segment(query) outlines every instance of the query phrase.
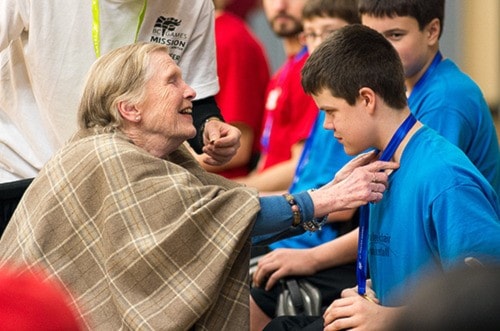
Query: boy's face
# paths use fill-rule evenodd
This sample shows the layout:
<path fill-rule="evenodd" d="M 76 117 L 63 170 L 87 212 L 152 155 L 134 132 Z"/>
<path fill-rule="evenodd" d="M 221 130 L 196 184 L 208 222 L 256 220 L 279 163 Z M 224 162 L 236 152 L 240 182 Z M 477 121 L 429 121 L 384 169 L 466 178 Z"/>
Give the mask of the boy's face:
<path fill-rule="evenodd" d="M 411 81 L 419 79 L 426 69 L 426 65 L 432 61 L 435 53 L 432 46 L 435 46 L 436 40 L 429 37 L 427 26 L 422 32 L 419 28 L 418 22 L 415 18 L 407 16 L 396 16 L 392 18 L 388 17 L 376 17 L 368 15 L 362 15 L 361 20 L 363 24 L 381 33 L 394 47 L 397 51 L 401 59 L 404 69 L 406 79 Z"/>
<path fill-rule="evenodd" d="M 314 17 L 311 19 L 307 19 L 303 20 L 303 32 L 301 35 L 301 42 L 307 46 L 309 53 L 312 53 L 315 48 L 325 39 L 328 35 L 344 26 L 348 25 L 348 22 L 340 18 L 328 17 Z"/>
<path fill-rule="evenodd" d="M 324 89 L 318 94 L 312 96 L 316 104 L 320 110 L 325 112 L 325 118 L 323 126 L 326 130 L 332 130 L 334 136 L 343 146 L 346 153 L 350 155 L 355 155 L 360 153 L 374 145 L 370 138 L 375 136 L 371 131 L 369 125 L 371 122 L 365 109 L 365 103 L 363 98 L 359 97 L 354 105 L 349 105 L 345 99 L 333 97 L 328 89 Z"/>

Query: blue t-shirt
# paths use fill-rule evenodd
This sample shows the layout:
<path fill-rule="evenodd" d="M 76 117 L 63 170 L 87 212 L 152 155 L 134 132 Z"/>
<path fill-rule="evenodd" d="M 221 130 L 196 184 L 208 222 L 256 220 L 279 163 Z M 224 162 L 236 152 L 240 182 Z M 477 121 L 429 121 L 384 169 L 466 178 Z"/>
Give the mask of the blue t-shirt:
<path fill-rule="evenodd" d="M 490 111 L 479 87 L 450 60 L 446 59 L 439 62 L 435 61 L 437 65 L 430 67 L 416 85 L 408 100 L 409 108 L 418 120 L 435 130 L 463 151 L 492 185 L 498 195 L 500 195 L 500 153 L 498 139 Z M 441 60 L 441 54 L 437 53 L 435 60 Z"/>
<path fill-rule="evenodd" d="M 440 136 L 433 130 L 425 126 L 414 134 L 403 152 L 399 168 L 389 176 L 389 187 L 381 201 L 370 206 L 368 262 L 373 287 L 382 305 L 387 306 L 395 306 L 401 304 L 405 294 L 409 293 L 422 273 L 446 270 L 463 262 L 465 257 L 474 257 L 485 262 L 491 258 L 500 263 L 500 210 L 498 197 L 491 186 L 463 152 Z"/>
<path fill-rule="evenodd" d="M 297 167 L 293 182 L 289 190 L 292 193 L 296 193 L 310 189 L 321 187 L 331 181 L 334 177 L 336 172 L 342 168 L 345 164 L 353 158 L 345 153 L 343 146 L 334 137 L 332 131 L 323 128 L 323 124 L 325 117 L 324 111 L 320 111 L 313 126 L 309 137 L 307 140 Z M 338 236 L 336 225 L 330 223 L 323 226 L 321 231 L 313 232 L 315 233 L 307 232 L 297 236 L 281 240 L 269 245 L 272 249 L 281 248 L 311 248 L 334 239 Z"/>

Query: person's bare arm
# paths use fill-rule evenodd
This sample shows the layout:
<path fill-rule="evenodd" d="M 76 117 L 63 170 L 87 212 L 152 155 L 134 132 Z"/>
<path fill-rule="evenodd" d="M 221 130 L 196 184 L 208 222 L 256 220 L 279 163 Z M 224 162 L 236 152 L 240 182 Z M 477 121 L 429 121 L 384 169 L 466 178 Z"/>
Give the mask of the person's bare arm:
<path fill-rule="evenodd" d="M 277 191 L 286 190 L 290 187 L 299 160 L 304 146 L 304 141 L 300 141 L 292 146 L 292 155 L 290 159 L 270 167 L 261 172 L 253 172 L 250 176 L 234 179 L 238 182 L 245 185 L 256 188 L 261 192 Z"/>
<path fill-rule="evenodd" d="M 318 271 L 356 261 L 358 244 L 359 228 L 356 228 L 348 233 L 324 244 L 311 248 L 310 257 L 313 264 L 313 268 Z"/>
<path fill-rule="evenodd" d="M 253 275 L 253 283 L 257 286 L 265 285 L 266 290 L 271 289 L 281 278 L 292 275 L 297 276 L 305 276 L 312 275 L 321 270 L 353 262 L 356 260 L 357 252 L 358 228 L 344 235 L 324 244 L 308 249 L 277 249 L 267 254 L 259 260 L 257 268 Z"/>

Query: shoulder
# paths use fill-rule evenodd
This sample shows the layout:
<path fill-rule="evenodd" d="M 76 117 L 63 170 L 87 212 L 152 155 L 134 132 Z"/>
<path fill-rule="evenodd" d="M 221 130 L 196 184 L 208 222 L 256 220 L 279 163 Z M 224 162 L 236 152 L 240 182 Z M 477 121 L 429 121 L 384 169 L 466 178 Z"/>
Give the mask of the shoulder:
<path fill-rule="evenodd" d="M 482 94 L 480 89 L 476 82 L 473 81 L 472 78 L 462 71 L 453 61 L 449 59 L 444 59 L 439 65 L 436 70 L 434 77 L 434 84 L 439 87 L 440 85 L 436 82 L 441 82 L 445 84 L 444 87 L 451 93 L 456 93 L 458 97 L 462 97 L 461 92 L 469 93 L 475 93 L 475 97 L 482 98 Z"/>
<path fill-rule="evenodd" d="M 489 114 L 489 110 L 485 99 L 478 85 L 467 75 L 459 69 L 457 65 L 450 60 L 448 59 L 442 61 L 430 77 L 426 80 L 421 89 L 412 100 L 412 96 L 410 96 L 410 103 L 414 103 L 412 109 L 420 114 L 432 113 L 436 115 L 426 121 L 443 120 L 443 116 L 450 118 L 454 116 L 464 120 L 470 121 L 469 125 L 473 125 L 477 122 L 479 118 Z"/>
<path fill-rule="evenodd" d="M 484 185 L 485 180 L 476 167 L 471 162 L 464 152 L 430 127 L 424 126 L 418 131 L 414 135 L 405 149 L 401 163 L 401 167 L 408 167 L 415 170 L 410 173 L 412 177 L 423 182 L 423 186 L 430 185 L 445 188 L 448 186 L 454 186 L 467 183 Z M 433 178 L 440 180 L 431 180 Z"/>
<path fill-rule="evenodd" d="M 214 10 L 212 1 L 201 0 L 179 1 L 168 1 L 155 0 L 147 2 L 146 20 L 156 20 L 156 24 L 161 24 L 167 27 L 169 33 L 180 32 L 184 32 L 190 30 L 201 29 L 206 29 L 206 26 L 213 24 L 214 14 Z"/>
<path fill-rule="evenodd" d="M 103 167 L 112 166 L 112 164 L 132 164 L 136 162 L 149 163 L 154 161 L 161 162 L 162 160 L 153 156 L 142 149 L 133 144 L 125 135 L 118 131 L 114 132 L 103 132 L 99 130 L 86 129 L 78 131 L 72 138 L 55 156 L 59 161 L 59 165 L 70 168 L 74 164 L 79 164 L 79 168 L 86 167 L 88 170 Z"/>

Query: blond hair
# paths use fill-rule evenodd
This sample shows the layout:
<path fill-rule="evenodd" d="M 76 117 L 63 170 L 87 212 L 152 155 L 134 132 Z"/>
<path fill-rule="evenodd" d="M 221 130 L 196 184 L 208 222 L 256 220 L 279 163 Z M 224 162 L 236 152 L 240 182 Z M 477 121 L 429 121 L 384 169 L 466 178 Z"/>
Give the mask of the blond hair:
<path fill-rule="evenodd" d="M 78 114 L 80 128 L 102 127 L 111 132 L 122 125 L 122 119 L 117 108 L 118 103 L 123 101 L 135 104 L 141 102 L 144 98 L 146 82 L 150 79 L 152 73 L 149 69 L 150 57 L 151 53 L 159 51 L 168 53 L 168 47 L 155 43 L 140 42 L 115 49 L 101 57 L 93 64 L 89 72 L 79 107 Z"/>

